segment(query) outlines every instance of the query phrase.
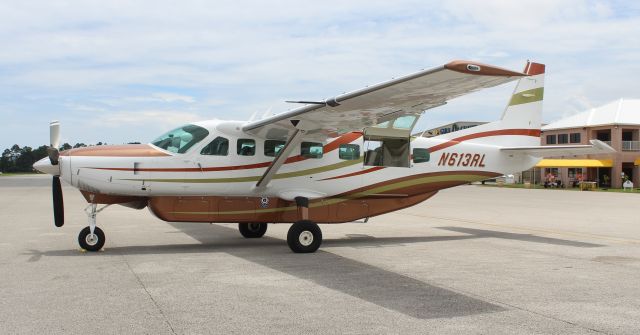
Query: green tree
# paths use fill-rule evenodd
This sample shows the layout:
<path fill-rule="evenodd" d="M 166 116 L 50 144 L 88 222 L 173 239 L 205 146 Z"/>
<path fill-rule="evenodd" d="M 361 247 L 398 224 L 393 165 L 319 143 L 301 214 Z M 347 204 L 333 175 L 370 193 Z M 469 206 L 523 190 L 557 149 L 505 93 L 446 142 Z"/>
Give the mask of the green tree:
<path fill-rule="evenodd" d="M 11 154 L 11 150 L 9 149 L 5 149 L 0 158 L 0 167 L 2 172 L 8 172 L 12 165 L 11 158 L 10 160 Z"/>

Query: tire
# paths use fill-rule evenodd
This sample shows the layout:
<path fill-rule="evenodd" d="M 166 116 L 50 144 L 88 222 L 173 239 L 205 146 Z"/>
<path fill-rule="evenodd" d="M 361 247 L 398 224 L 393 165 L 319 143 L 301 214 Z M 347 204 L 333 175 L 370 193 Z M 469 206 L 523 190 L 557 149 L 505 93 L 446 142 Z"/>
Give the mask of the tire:
<path fill-rule="evenodd" d="M 78 240 L 80 247 L 87 251 L 95 252 L 101 250 L 105 243 L 105 235 L 103 231 L 99 227 L 95 227 L 94 231 L 95 237 L 98 239 L 93 241 L 86 239 L 90 234 L 90 227 L 88 226 L 81 230 L 78 236 Z"/>
<path fill-rule="evenodd" d="M 267 230 L 267 223 L 239 223 L 238 226 L 240 232 L 243 237 L 248 238 L 259 238 L 263 237 Z"/>
<path fill-rule="evenodd" d="M 291 250 L 296 253 L 313 253 L 319 248 L 322 242 L 322 234 L 321 230 L 317 224 L 308 220 L 302 220 L 294 223 L 290 228 L 287 235 L 287 242 Z"/>

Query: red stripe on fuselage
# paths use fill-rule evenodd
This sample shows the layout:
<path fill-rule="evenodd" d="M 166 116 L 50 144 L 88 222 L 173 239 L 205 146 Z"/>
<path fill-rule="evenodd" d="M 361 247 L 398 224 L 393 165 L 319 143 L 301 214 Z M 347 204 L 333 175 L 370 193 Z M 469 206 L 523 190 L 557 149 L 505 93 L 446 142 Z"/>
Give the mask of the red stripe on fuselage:
<path fill-rule="evenodd" d="M 377 166 L 364 170 L 363 170 L 356 172 L 329 178 L 327 178 L 319 180 L 320 181 L 339 179 L 354 176 L 368 173 L 380 170 L 386 168 L 383 166 Z"/>
<path fill-rule="evenodd" d="M 446 142 L 433 146 L 429 148 L 429 152 L 433 153 L 433 152 L 447 148 L 468 140 L 479 138 L 494 136 L 515 135 L 538 137 L 540 137 L 540 133 L 541 133 L 539 129 L 503 129 L 499 130 L 490 131 L 475 133 L 467 135 L 452 139 Z"/>
<path fill-rule="evenodd" d="M 263 162 L 254 164 L 231 166 L 192 168 L 139 168 L 135 171 L 144 172 L 207 172 L 224 171 L 239 170 L 263 168 L 270 166 L 272 162 Z M 352 132 L 343 135 L 323 147 L 323 155 L 337 149 L 341 145 L 350 143 L 363 136 L 361 132 Z M 309 159 L 300 155 L 296 155 L 286 159 L 285 164 L 293 163 L 303 161 Z M 133 171 L 133 168 L 96 168 L 98 170 L 121 171 Z"/>

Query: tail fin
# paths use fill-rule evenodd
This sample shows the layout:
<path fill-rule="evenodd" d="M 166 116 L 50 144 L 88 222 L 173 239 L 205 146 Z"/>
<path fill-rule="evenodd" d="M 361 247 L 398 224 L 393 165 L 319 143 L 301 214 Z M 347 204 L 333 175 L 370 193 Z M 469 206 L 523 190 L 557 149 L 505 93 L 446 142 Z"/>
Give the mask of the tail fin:
<path fill-rule="evenodd" d="M 522 129 L 540 129 L 541 125 L 542 109 L 544 90 L 544 81 L 545 65 L 528 61 L 523 72 L 530 76 L 520 79 L 506 108 L 501 119 L 501 128 Z"/>
<path fill-rule="evenodd" d="M 506 147 L 531 146 L 536 146 L 540 144 L 540 134 L 544 88 L 544 79 L 545 65 L 531 62 L 527 62 L 524 71 L 528 76 L 521 78 L 518 82 L 506 108 L 500 120 L 470 128 L 437 136 L 437 138 L 445 140 L 449 139 L 472 138 L 470 142 L 480 143 Z"/>

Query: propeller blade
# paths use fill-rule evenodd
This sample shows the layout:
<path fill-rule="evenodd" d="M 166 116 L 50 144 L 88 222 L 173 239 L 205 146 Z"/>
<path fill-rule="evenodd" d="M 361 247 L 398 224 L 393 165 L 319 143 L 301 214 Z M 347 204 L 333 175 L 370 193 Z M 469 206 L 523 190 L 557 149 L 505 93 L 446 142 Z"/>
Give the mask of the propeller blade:
<path fill-rule="evenodd" d="M 60 125 L 59 121 L 55 120 L 50 123 L 50 146 L 53 148 L 58 149 L 60 145 Z"/>
<path fill-rule="evenodd" d="M 60 123 L 57 121 L 52 121 L 50 124 L 50 145 L 48 149 L 47 148 L 48 155 L 52 165 L 57 165 L 59 160 L 59 156 L 60 134 Z"/>
<path fill-rule="evenodd" d="M 52 182 L 52 196 L 53 200 L 54 222 L 56 227 L 60 227 L 64 225 L 64 212 L 63 197 L 61 185 L 60 180 L 58 176 L 54 176 Z"/>

